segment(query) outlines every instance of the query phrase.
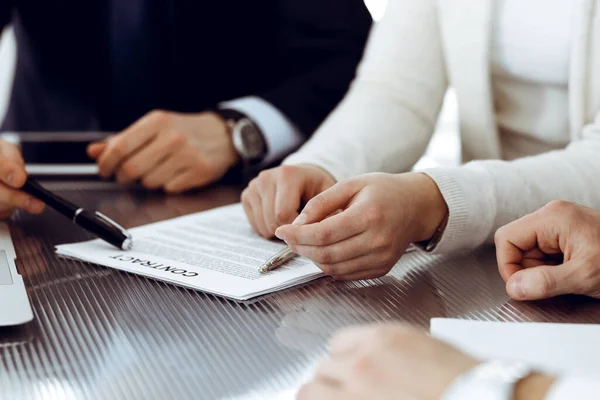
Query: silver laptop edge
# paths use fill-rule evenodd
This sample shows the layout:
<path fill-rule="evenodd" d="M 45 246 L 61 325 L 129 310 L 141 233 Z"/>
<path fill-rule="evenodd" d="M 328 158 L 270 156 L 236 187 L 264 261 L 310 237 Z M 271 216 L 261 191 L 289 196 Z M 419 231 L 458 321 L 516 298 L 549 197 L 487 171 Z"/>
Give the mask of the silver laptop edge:
<path fill-rule="evenodd" d="M 27 323 L 33 319 L 33 313 L 22 276 L 18 274 L 15 262 L 16 255 L 8 227 L 6 224 L 0 224 L 0 326 L 12 326 Z"/>

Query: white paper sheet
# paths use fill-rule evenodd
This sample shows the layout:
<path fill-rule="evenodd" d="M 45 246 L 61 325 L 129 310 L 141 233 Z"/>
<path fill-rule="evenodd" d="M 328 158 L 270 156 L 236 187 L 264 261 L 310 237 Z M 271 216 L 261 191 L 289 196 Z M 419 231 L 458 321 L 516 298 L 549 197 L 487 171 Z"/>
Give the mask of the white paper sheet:
<path fill-rule="evenodd" d="M 431 319 L 431 336 L 448 342 L 481 360 L 499 359 L 518 360 L 525 361 L 538 370 L 554 374 L 571 374 L 600 377 L 600 325 L 561 324 L 545 323 L 514 323 L 470 321 L 451 319 Z"/>
<path fill-rule="evenodd" d="M 121 251 L 101 240 L 57 246 L 58 254 L 142 275 L 238 300 L 244 300 L 306 282 L 322 276 L 322 271 L 307 259 L 298 257 L 279 269 L 265 274 L 260 274 L 257 269 L 269 258 L 286 246 L 280 242 L 268 241 L 255 234 L 248 222 L 240 204 L 236 204 L 132 229 L 134 248 L 130 251 Z"/>

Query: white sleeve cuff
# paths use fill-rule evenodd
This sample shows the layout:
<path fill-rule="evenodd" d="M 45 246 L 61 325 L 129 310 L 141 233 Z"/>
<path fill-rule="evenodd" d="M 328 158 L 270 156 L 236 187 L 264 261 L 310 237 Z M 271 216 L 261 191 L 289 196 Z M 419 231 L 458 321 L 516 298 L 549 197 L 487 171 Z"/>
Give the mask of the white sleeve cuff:
<path fill-rule="evenodd" d="M 267 145 L 267 154 L 261 165 L 262 168 L 285 157 L 299 147 L 306 139 L 294 125 L 286 116 L 270 103 L 256 96 L 250 96 L 236 99 L 219 104 L 219 107 L 232 109 L 240 112 L 248 116 L 261 130 L 265 138 Z"/>
<path fill-rule="evenodd" d="M 590 378 L 578 377 L 565 377 L 559 379 L 551 388 L 545 399 L 546 400 L 571 400 L 575 399 L 580 400 L 589 400 L 598 399 L 600 395 L 600 380 L 595 380 Z"/>
<path fill-rule="evenodd" d="M 449 209 L 449 217 L 447 226 L 437 245 L 431 252 L 435 253 L 449 253 L 464 250 L 471 250 L 485 243 L 493 229 L 496 212 L 496 203 L 491 179 L 485 168 L 478 168 L 476 164 L 467 164 L 466 166 L 453 168 L 437 168 L 421 171 L 433 179 L 437 185 Z"/>

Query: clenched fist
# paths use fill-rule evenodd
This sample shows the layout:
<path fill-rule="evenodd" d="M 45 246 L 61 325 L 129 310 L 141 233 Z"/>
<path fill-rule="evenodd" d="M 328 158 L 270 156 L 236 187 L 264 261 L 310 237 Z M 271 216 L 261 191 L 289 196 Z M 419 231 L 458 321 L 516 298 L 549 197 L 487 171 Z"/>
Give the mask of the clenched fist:
<path fill-rule="evenodd" d="M 565 294 L 577 294 L 600 298 L 600 213 L 586 207 L 562 201 L 554 201 L 541 209 L 514 222 L 498 230 L 495 237 L 499 270 L 506 283 L 507 293 L 516 300 L 537 300 Z"/>

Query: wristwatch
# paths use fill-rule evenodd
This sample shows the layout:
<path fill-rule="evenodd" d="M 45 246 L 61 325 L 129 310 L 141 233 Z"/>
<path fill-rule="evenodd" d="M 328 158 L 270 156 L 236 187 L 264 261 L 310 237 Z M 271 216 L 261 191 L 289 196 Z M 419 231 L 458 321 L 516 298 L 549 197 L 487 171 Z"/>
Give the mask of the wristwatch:
<path fill-rule="evenodd" d="M 249 118 L 244 114 L 236 110 L 228 109 L 218 109 L 213 111 L 222 117 L 226 122 L 231 133 L 234 146 L 238 154 L 244 163 L 248 165 L 255 165 L 263 161 L 267 154 L 268 149 L 266 141 L 263 134 L 258 126 Z"/>
<path fill-rule="evenodd" d="M 443 396 L 442 400 L 513 400 L 515 387 L 518 382 L 531 374 L 532 370 L 524 362 L 504 361 L 491 361 L 477 366 L 455 380 Z"/>

